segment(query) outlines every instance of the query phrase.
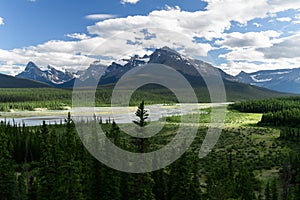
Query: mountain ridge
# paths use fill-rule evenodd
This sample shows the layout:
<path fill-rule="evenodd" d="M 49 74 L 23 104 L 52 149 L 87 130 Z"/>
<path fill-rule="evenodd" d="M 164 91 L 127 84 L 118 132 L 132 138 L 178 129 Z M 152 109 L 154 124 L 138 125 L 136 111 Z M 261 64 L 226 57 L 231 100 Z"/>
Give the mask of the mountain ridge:
<path fill-rule="evenodd" d="M 51 87 L 50 85 L 43 83 L 27 79 L 19 78 L 3 74 L 0 74 L 0 88 L 42 88 Z"/>
<path fill-rule="evenodd" d="M 46 70 L 41 70 L 36 64 L 31 61 L 26 65 L 26 66 L 24 71 L 15 76 L 18 78 L 23 78 L 41 82 L 48 84 L 52 86 L 56 86 L 63 83 L 67 82 L 73 79 L 74 77 L 72 73 L 65 71 L 67 72 L 63 72 L 61 71 L 56 69 L 50 65 L 48 65 Z"/>
<path fill-rule="evenodd" d="M 247 73 L 243 71 L 234 77 L 240 82 L 262 87 L 281 92 L 286 92 L 291 93 L 300 94 L 300 68 L 290 68 L 292 69 L 288 69 L 266 70 L 260 70 L 255 72 L 249 73 Z"/>
<path fill-rule="evenodd" d="M 45 79 L 39 80 L 59 88 L 70 88 L 74 86 L 75 81 L 81 86 L 93 86 L 97 81 L 99 85 L 115 84 L 125 73 L 134 68 L 147 64 L 164 64 L 174 69 L 182 74 L 190 83 L 194 87 L 201 88 L 200 91 L 204 92 L 206 96 L 210 95 L 207 89 L 205 79 L 213 78 L 215 70 L 218 70 L 224 83 L 225 88 L 230 97 L 229 99 L 248 99 L 252 97 L 271 97 L 280 96 L 285 94 L 249 85 L 245 83 L 238 82 L 237 78 L 206 62 L 190 58 L 180 54 L 176 51 L 167 47 L 165 47 L 154 50 L 152 54 L 142 56 L 135 55 L 128 59 L 124 59 L 113 62 L 108 66 L 103 65 L 98 61 L 93 62 L 86 70 L 82 70 L 72 74 L 72 77 L 67 80 L 61 81 L 56 84 Z M 34 75 L 30 74 L 26 78 L 46 77 L 44 71 L 36 69 L 37 66 L 33 63 L 29 61 L 27 72 L 38 72 Z M 23 73 L 26 72 L 26 67 Z"/>

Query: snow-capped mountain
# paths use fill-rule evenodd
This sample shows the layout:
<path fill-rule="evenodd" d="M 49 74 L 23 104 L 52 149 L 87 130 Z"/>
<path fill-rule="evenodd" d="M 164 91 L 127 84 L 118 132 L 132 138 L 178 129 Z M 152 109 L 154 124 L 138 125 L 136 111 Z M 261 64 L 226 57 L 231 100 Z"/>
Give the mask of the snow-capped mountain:
<path fill-rule="evenodd" d="M 270 77 L 261 77 L 261 74 L 250 74 L 242 73 L 238 76 L 234 77 L 215 67 L 210 64 L 200 60 L 196 60 L 180 54 L 174 50 L 164 46 L 163 48 L 157 49 L 150 55 L 140 56 L 136 55 L 129 58 L 114 61 L 108 66 L 103 65 L 100 61 L 95 61 L 85 70 L 79 71 L 75 73 L 65 72 L 59 71 L 49 65 L 46 70 L 42 70 L 32 62 L 29 62 L 24 71 L 16 76 L 19 77 L 29 79 L 46 83 L 54 87 L 67 88 L 73 87 L 76 79 L 78 86 L 93 86 L 98 83 L 100 85 L 115 83 L 127 72 L 132 69 L 145 64 L 154 64 L 154 63 L 167 65 L 179 72 L 194 86 L 203 92 L 203 96 L 205 100 L 209 99 L 209 96 L 205 80 L 210 80 L 210 84 L 213 84 L 215 79 L 215 70 L 219 71 L 224 83 L 225 88 L 228 95 L 229 100 L 259 98 L 264 98 L 284 95 L 282 93 L 271 91 L 267 89 L 253 86 L 241 82 L 251 81 L 257 85 L 269 81 Z M 281 75 L 288 74 L 285 70 L 281 72 L 277 72 L 277 75 L 281 73 Z M 217 90 L 221 88 L 209 88 Z M 239 77 L 240 82 L 236 81 Z"/>
<path fill-rule="evenodd" d="M 188 58 L 167 47 L 160 48 L 162 49 L 157 49 L 150 55 L 145 55 L 141 57 L 136 55 L 126 59 L 122 59 L 114 62 L 108 66 L 103 65 L 100 61 L 95 61 L 85 70 L 78 71 L 77 73 L 64 72 L 60 71 L 49 65 L 46 70 L 43 71 L 32 62 L 28 63 L 24 71 L 15 77 L 19 77 L 42 82 L 59 87 L 71 87 L 74 82 L 74 78 L 76 78 L 88 85 L 93 83 L 101 77 L 99 84 L 107 84 L 116 82 L 127 72 L 133 68 L 150 63 L 154 63 L 163 64 L 173 68 L 181 73 L 192 82 L 204 83 L 202 77 L 211 75 L 211 69 L 217 69 L 205 62 Z M 235 78 L 218 69 L 225 80 L 233 80 Z"/>
<path fill-rule="evenodd" d="M 253 85 L 270 89 L 282 92 L 295 93 L 300 93 L 300 68 L 293 68 L 295 69 L 291 69 L 269 70 L 265 70 L 259 71 L 252 73 L 240 72 L 236 77 L 240 82 L 247 83 Z"/>
<path fill-rule="evenodd" d="M 89 78 L 99 78 L 101 73 L 102 76 L 99 83 L 104 84 L 114 83 L 118 81 L 125 73 L 134 68 L 146 64 L 154 64 L 154 63 L 167 65 L 178 71 L 186 77 L 190 82 L 195 83 L 203 83 L 203 76 L 210 76 L 212 73 L 211 69 L 217 69 L 209 64 L 205 62 L 197 60 L 191 59 L 180 54 L 174 50 L 167 47 L 163 47 L 163 48 L 155 50 L 151 55 L 146 55 L 142 56 L 135 55 L 130 58 L 124 59 L 119 60 L 114 62 L 110 65 L 106 67 L 97 62 L 91 65 L 87 70 L 79 72 L 77 74 L 80 80 L 83 81 L 87 80 Z M 229 80 L 235 80 L 235 78 L 218 69 L 221 74 L 222 78 Z M 98 76 L 94 76 L 95 73 Z"/>
<path fill-rule="evenodd" d="M 32 62 L 29 62 L 26 67 L 24 71 L 17 75 L 16 76 L 16 77 L 28 79 L 37 81 L 49 84 L 50 85 L 55 85 L 53 86 L 67 82 L 73 79 L 74 77 L 75 76 L 71 73 L 67 71 L 65 72 L 60 71 L 49 65 L 48 65 L 46 70 L 41 70 L 37 65 Z"/>
<path fill-rule="evenodd" d="M 116 83 L 125 73 L 134 68 L 146 64 L 152 64 L 154 63 L 163 64 L 171 67 L 182 74 L 192 84 L 201 85 L 205 85 L 204 78 L 210 78 L 214 74 L 213 70 L 217 69 L 220 73 L 225 83 L 231 87 L 237 88 L 237 81 L 282 92 L 296 93 L 300 93 L 300 69 L 271 70 L 267 71 L 260 71 L 253 73 L 248 73 L 242 72 L 235 77 L 232 76 L 206 62 L 189 58 L 180 54 L 174 50 L 164 46 L 163 48 L 157 49 L 150 55 L 139 56 L 135 55 L 129 58 L 118 60 L 107 66 L 103 65 L 100 61 L 95 61 L 85 70 L 79 71 L 76 73 L 64 72 L 60 71 L 49 65 L 46 70 L 42 70 L 32 62 L 28 63 L 24 71 L 16 76 L 17 77 L 43 82 L 56 87 L 72 87 L 76 78 L 84 85 L 89 85 L 93 84 L 100 79 L 99 84 L 105 84 Z"/>
<path fill-rule="evenodd" d="M 80 79 L 81 81 L 85 81 L 89 79 L 97 79 L 105 73 L 107 66 L 104 65 L 99 62 L 101 61 L 94 61 L 86 70 L 82 70 L 77 72 L 76 74 L 76 78 Z"/>

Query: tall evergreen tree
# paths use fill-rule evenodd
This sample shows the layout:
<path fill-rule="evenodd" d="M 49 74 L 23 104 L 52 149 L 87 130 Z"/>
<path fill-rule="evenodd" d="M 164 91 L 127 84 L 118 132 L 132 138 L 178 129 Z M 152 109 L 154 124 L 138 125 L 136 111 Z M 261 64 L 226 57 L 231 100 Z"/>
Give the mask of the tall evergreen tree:
<path fill-rule="evenodd" d="M 138 151 L 141 153 L 145 153 L 145 150 L 148 145 L 148 140 L 147 138 L 143 138 L 144 130 L 145 132 L 144 127 L 146 127 L 149 123 L 147 120 L 149 116 L 149 115 L 147 112 L 147 110 L 145 110 L 144 101 L 142 101 L 138 107 L 138 108 L 135 114 L 138 118 L 139 119 L 132 122 L 137 125 L 140 133 L 141 137 L 135 139 L 135 145 L 137 145 Z"/>
<path fill-rule="evenodd" d="M 270 188 L 270 184 L 268 181 L 265 189 L 265 200 L 271 200 L 271 193 Z"/>
<path fill-rule="evenodd" d="M 191 189 L 192 169 L 190 165 L 191 164 L 187 154 L 184 154 L 181 158 L 174 162 L 170 167 L 170 174 L 169 185 L 170 189 L 168 194 L 171 200 L 175 200 L 186 199 L 186 200 L 191 199 Z"/>
<path fill-rule="evenodd" d="M 134 196 L 136 200 L 150 200 L 155 199 L 153 192 L 154 181 L 151 175 L 151 173 L 146 173 L 142 174 L 135 174 L 131 176 L 135 178 L 132 182 L 132 188 L 129 188 L 134 191 L 135 195 Z M 146 133 L 144 132 L 144 127 L 148 125 L 147 118 L 148 120 L 149 115 L 145 109 L 144 102 L 143 100 L 138 107 L 138 108 L 135 114 L 138 118 L 138 120 L 132 122 L 138 126 L 141 136 Z M 143 154 L 146 152 L 146 148 L 148 147 L 148 139 L 146 138 L 138 137 L 140 138 L 135 138 L 134 143 L 137 147 L 138 152 L 141 153 L 141 159 L 144 160 Z"/>
<path fill-rule="evenodd" d="M 121 198 L 120 187 L 120 181 L 121 183 L 120 177 L 120 173 L 117 171 L 106 166 L 103 166 L 102 171 L 103 169 L 103 179 L 102 190 L 103 190 L 101 199 L 106 200 L 118 200 Z M 111 129 L 109 131 L 108 136 L 112 139 L 114 144 L 118 146 L 120 145 L 120 129 L 114 120 L 111 125 Z M 111 162 L 110 158 L 112 149 L 109 148 L 110 145 L 106 145 L 108 146 L 104 147 L 107 152 L 108 161 Z"/>
<path fill-rule="evenodd" d="M 58 184 L 59 184 L 57 180 L 58 175 L 57 170 L 58 167 L 57 162 L 55 158 L 56 151 L 55 146 L 57 141 L 56 140 L 56 134 L 50 134 L 48 130 L 48 128 L 44 120 L 39 136 L 41 138 L 39 139 L 40 143 L 41 155 L 39 170 L 38 179 L 38 199 L 42 199 L 40 200 L 47 199 L 57 199 L 56 196 L 58 192 Z M 32 185 L 34 184 L 36 183 L 32 183 Z"/>
<path fill-rule="evenodd" d="M 11 153 L 12 152 L 12 148 L 11 143 L 7 134 L 0 132 L 0 198 L 3 200 L 9 200 L 13 198 L 16 185 L 16 178 L 14 173 L 14 169 L 13 165 L 14 165 Z"/>
<path fill-rule="evenodd" d="M 82 176 L 82 163 L 78 156 L 79 150 L 78 146 L 79 142 L 77 136 L 74 131 L 75 125 L 71 118 L 70 112 L 68 113 L 68 117 L 66 121 L 66 130 L 62 136 L 60 156 L 59 167 L 59 186 L 60 186 L 59 190 L 61 195 L 60 199 L 73 200 L 78 200 L 83 199 L 81 174 Z"/>
<path fill-rule="evenodd" d="M 271 186 L 271 192 L 272 196 L 271 200 L 278 200 L 278 192 L 276 179 L 273 179 Z"/>

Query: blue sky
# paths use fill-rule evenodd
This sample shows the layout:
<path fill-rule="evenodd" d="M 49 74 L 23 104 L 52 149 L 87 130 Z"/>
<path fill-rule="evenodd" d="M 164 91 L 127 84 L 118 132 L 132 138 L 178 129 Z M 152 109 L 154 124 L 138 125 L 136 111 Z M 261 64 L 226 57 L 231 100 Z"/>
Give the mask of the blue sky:
<path fill-rule="evenodd" d="M 204 60 L 209 62 L 231 74 L 236 74 L 241 71 L 251 72 L 262 69 L 272 69 L 300 67 L 300 2 L 292 0 L 261 0 L 257 1 L 249 0 L 166 0 L 91 0 L 87 1 L 79 0 L 74 1 L 54 0 L 0 0 L 0 73 L 14 75 L 22 71 L 28 61 L 32 61 L 44 68 L 49 64 L 59 69 L 65 69 L 73 71 L 87 68 L 95 58 L 100 58 L 104 64 L 135 54 L 150 54 L 149 48 L 157 48 L 168 46 L 187 56 Z"/>

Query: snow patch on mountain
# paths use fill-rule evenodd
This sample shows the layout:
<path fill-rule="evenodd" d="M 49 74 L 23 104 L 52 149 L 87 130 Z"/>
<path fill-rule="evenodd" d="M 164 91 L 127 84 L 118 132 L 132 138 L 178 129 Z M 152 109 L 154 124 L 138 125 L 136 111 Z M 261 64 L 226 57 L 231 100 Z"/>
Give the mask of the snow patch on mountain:
<path fill-rule="evenodd" d="M 272 80 L 272 78 L 262 79 L 257 79 L 256 77 L 260 75 L 251 75 L 252 80 L 256 82 L 267 82 Z"/>

